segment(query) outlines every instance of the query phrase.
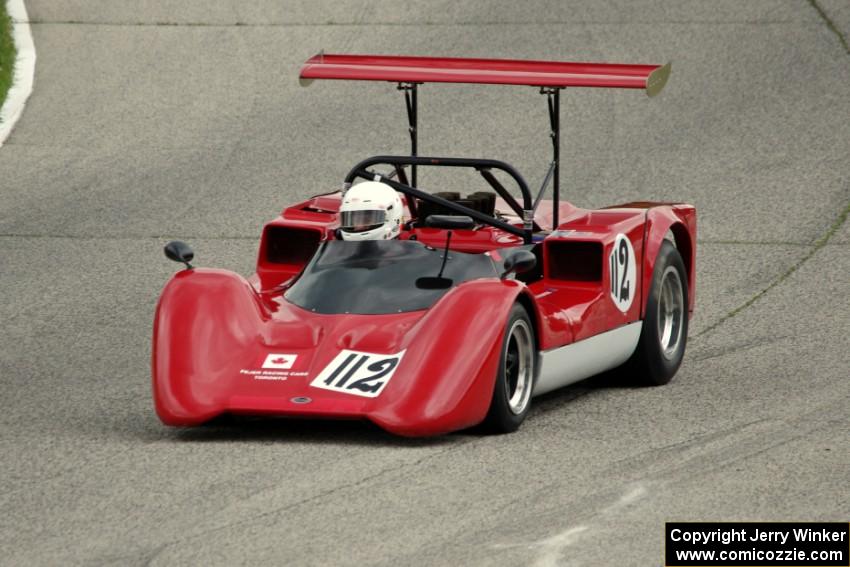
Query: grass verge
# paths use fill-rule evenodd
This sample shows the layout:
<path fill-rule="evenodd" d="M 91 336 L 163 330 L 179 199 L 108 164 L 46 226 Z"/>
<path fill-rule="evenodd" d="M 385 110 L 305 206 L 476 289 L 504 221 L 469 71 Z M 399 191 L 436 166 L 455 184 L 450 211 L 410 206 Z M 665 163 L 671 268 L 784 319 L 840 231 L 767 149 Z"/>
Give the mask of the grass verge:
<path fill-rule="evenodd" d="M 15 49 L 12 34 L 12 29 L 11 20 L 8 15 L 6 9 L 6 4 L 4 0 L 0 0 L 0 108 L 3 105 L 8 91 L 12 84 L 15 58 Z"/>

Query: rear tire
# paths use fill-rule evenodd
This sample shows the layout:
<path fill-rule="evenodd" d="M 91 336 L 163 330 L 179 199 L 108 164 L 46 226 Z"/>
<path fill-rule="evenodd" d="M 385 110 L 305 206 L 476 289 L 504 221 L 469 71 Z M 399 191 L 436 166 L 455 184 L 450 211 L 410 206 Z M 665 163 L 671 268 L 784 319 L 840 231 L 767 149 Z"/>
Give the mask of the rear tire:
<path fill-rule="evenodd" d="M 657 386 L 667 384 L 677 372 L 684 356 L 688 330 L 688 299 L 687 274 L 680 253 L 670 241 L 663 241 L 656 260 L 641 333 L 636 350 L 624 368 L 632 383 L 648 386 Z"/>
<path fill-rule="evenodd" d="M 491 404 L 483 424 L 485 431 L 496 434 L 509 433 L 517 430 L 527 416 L 530 407 L 537 359 L 536 345 L 533 325 L 523 305 L 515 304 L 512 308 L 505 330 Z"/>

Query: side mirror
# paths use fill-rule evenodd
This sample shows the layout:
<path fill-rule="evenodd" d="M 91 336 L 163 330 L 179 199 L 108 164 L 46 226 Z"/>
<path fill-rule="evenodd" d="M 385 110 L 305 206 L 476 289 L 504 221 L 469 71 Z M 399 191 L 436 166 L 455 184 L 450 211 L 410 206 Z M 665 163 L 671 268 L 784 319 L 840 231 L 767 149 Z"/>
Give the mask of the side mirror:
<path fill-rule="evenodd" d="M 523 273 L 531 271 L 536 267 L 537 259 L 533 253 L 527 250 L 520 250 L 515 252 L 506 258 L 503 265 L 504 271 L 501 278 L 504 278 L 512 273 Z"/>
<path fill-rule="evenodd" d="M 194 253 L 189 245 L 181 241 L 170 241 L 164 248 L 164 252 L 167 258 L 176 262 L 185 264 L 186 269 L 192 269 L 193 267 L 190 263 L 194 257 Z"/>
<path fill-rule="evenodd" d="M 475 226 L 475 222 L 470 216 L 450 215 L 428 215 L 425 220 L 425 227 L 448 229 L 455 230 L 472 230 Z"/>

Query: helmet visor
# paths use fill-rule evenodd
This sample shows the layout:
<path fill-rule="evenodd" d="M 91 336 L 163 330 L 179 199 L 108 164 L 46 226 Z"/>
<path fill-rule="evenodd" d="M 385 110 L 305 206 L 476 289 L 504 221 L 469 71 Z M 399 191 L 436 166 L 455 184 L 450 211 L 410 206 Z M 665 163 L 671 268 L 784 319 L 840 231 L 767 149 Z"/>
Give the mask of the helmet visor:
<path fill-rule="evenodd" d="M 378 228 L 384 224 L 386 217 L 386 212 L 381 210 L 360 210 L 358 211 L 346 211 L 342 212 L 340 221 L 342 230 L 346 232 L 357 233 L 364 232 Z"/>

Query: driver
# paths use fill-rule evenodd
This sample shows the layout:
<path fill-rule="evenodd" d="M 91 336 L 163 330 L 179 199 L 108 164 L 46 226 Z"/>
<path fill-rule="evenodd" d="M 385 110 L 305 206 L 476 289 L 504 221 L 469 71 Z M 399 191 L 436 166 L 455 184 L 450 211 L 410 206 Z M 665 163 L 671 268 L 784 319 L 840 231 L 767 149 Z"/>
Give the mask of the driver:
<path fill-rule="evenodd" d="M 340 232 L 343 240 L 352 241 L 385 240 L 399 237 L 403 218 L 402 201 L 397 192 L 387 184 L 375 181 L 366 181 L 353 186 L 345 193 L 340 210 Z"/>

